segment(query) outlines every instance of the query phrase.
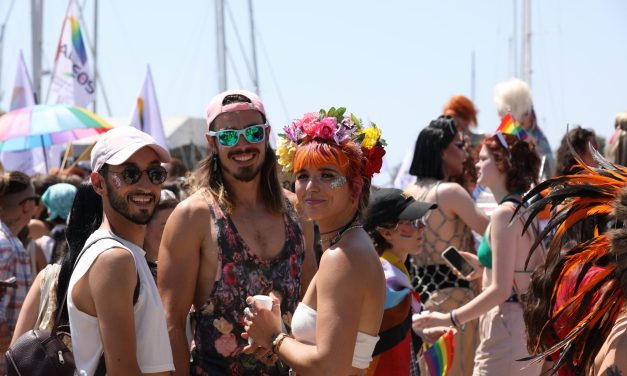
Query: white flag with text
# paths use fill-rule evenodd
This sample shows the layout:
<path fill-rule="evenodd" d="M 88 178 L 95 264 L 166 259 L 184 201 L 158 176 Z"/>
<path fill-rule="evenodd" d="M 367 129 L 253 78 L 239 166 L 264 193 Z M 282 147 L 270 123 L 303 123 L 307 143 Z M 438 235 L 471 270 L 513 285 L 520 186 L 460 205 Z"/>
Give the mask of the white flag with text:
<path fill-rule="evenodd" d="M 90 68 L 87 52 L 80 26 L 77 7 L 73 0 L 70 0 L 67 13 L 63 25 L 55 58 L 55 65 L 51 79 L 50 96 L 47 103 L 56 104 L 60 103 L 77 105 L 85 108 L 94 100 L 96 95 L 94 75 Z"/>
<path fill-rule="evenodd" d="M 145 80 L 136 102 L 135 108 L 132 116 L 130 125 L 152 136 L 158 144 L 168 149 L 167 141 L 165 136 L 163 124 L 150 67 L 148 66 Z"/>

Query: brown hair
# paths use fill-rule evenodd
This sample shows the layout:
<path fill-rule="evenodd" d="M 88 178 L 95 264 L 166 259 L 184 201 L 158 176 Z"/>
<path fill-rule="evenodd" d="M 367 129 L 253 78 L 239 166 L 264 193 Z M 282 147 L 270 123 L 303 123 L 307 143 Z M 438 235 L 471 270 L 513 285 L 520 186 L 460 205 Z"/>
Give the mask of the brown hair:
<path fill-rule="evenodd" d="M 538 175 L 541 161 L 532 143 L 518 140 L 516 136 L 508 134 L 501 134 L 508 145 L 507 149 L 502 145 L 498 136 L 494 135 L 485 139 L 483 143 L 494 158 L 497 164 L 498 170 L 506 175 L 505 187 L 510 192 L 517 192 L 522 193 L 528 191 L 532 184 L 536 184 L 538 180 Z"/>

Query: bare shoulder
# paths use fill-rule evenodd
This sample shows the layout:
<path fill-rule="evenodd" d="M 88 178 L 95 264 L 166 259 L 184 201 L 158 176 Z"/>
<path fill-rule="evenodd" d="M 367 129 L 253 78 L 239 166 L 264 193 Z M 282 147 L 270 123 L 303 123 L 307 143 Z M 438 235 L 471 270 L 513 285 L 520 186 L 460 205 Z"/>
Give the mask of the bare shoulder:
<path fill-rule="evenodd" d="M 448 199 L 471 199 L 469 194 L 462 186 L 457 183 L 453 182 L 441 182 L 438 188 L 438 194 L 439 198 Z"/>
<path fill-rule="evenodd" d="M 92 269 L 95 270 L 97 269 L 106 272 L 112 272 L 114 276 L 115 276 L 117 270 L 118 272 L 131 271 L 135 272 L 136 268 L 133 256 L 129 250 L 118 247 L 113 247 L 102 252 L 96 259 L 93 264 Z"/>
<path fill-rule="evenodd" d="M 359 271 L 361 275 L 366 275 L 370 271 L 381 269 L 380 263 L 376 252 L 369 236 L 362 229 L 356 230 L 348 231 L 337 244 L 324 252 L 320 261 L 320 270 L 349 271 L 355 269 Z"/>
<path fill-rule="evenodd" d="M 208 199 L 209 199 L 207 194 L 203 190 L 199 190 L 177 205 L 175 209 L 172 214 L 177 214 L 180 219 L 198 219 L 203 216 L 211 216 Z"/>
<path fill-rule="evenodd" d="M 492 212 L 491 217 L 492 221 L 501 221 L 507 224 L 511 220 L 513 215 L 515 211 L 515 207 L 509 203 L 505 203 L 497 206 Z M 518 223 L 517 221 L 513 223 Z"/>

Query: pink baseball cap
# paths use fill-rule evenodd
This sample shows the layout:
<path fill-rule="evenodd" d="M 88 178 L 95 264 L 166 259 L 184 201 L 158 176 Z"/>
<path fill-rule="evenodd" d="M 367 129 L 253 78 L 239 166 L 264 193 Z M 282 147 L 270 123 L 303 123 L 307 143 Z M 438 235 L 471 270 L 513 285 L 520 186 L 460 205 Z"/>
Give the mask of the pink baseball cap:
<path fill-rule="evenodd" d="M 266 118 L 264 106 L 260 99 L 255 93 L 244 90 L 228 90 L 213 97 L 208 106 L 207 113 L 207 122 L 208 128 L 210 127 L 212 122 L 221 114 L 230 112 L 250 110 L 255 110 L 261 113 Z M 240 95 L 245 97 L 251 101 L 249 102 L 235 102 L 224 105 L 223 102 L 225 98 L 230 95 Z"/>
<path fill-rule="evenodd" d="M 170 156 L 168 151 L 157 143 L 150 135 L 131 126 L 121 126 L 108 131 L 101 136 L 95 145 L 91 152 L 91 165 L 92 171 L 97 172 L 106 164 L 115 165 L 119 165 L 125 162 L 135 153 L 140 149 L 144 147 L 149 147 L 154 150 L 162 163 L 166 163 L 170 161 Z"/>

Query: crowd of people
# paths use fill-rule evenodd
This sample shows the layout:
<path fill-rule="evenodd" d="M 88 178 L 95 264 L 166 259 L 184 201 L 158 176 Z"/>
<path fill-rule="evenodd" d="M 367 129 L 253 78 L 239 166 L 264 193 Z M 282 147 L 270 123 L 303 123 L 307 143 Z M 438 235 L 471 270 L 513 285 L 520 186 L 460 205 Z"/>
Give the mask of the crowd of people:
<path fill-rule="evenodd" d="M 147 134 L 132 127 L 119 127 L 102 134 L 92 150 L 89 171 L 67 171 L 32 178 L 18 171 L 4 171 L 0 177 L 0 347 L 3 353 L 31 329 L 50 330 L 60 323 L 69 326 L 72 336 L 64 338 L 80 375 L 433 375 L 423 352 L 441 337 L 451 335 L 454 352 L 445 373 L 449 375 L 618 375 L 627 370 L 626 358 L 618 355 L 627 351 L 627 257 L 625 235 L 627 166 L 627 113 L 620 113 L 608 144 L 592 130 L 577 126 L 568 130 L 554 156 L 536 118 L 530 91 L 526 83 L 514 78 L 496 86 L 495 105 L 502 122 L 489 134 L 477 133 L 477 110 L 468 98 L 455 94 L 417 135 L 413 156 L 400 170 L 404 189 L 375 187 L 371 183 L 374 174 L 380 172 L 387 145 L 379 128 L 340 107 L 308 113 L 280 130 L 269 124 L 263 102 L 256 94 L 241 89 L 220 93 L 211 100 L 207 112 L 207 157 L 191 172 Z M 269 132 L 282 134 L 276 150 L 269 146 Z M 0 356 L 0 375 L 16 366 Z"/>

